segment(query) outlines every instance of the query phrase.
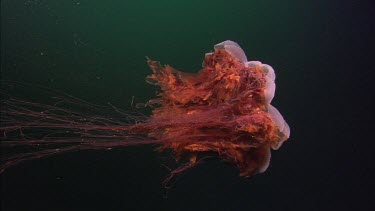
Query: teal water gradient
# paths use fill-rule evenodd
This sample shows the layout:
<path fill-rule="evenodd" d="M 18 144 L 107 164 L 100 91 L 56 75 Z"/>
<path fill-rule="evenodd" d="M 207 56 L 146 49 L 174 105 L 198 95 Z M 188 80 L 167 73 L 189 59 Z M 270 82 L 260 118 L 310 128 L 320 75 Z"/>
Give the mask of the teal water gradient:
<path fill-rule="evenodd" d="M 130 108 L 132 96 L 140 103 L 154 97 L 157 88 L 145 83 L 144 78 L 151 72 L 147 66 L 145 56 L 187 72 L 198 72 L 205 53 L 211 51 L 214 44 L 228 39 L 238 42 L 247 54 L 249 60 L 258 60 L 273 66 L 276 72 L 277 89 L 273 103 L 281 112 L 291 127 L 291 138 L 280 150 L 273 152 L 269 171 L 248 180 L 237 177 L 238 172 L 231 166 L 218 161 L 212 161 L 190 171 L 177 180 L 175 187 L 169 190 L 166 198 L 160 183 L 168 172 L 161 164 L 173 165 L 172 155 L 154 153 L 151 147 L 133 147 L 128 149 L 105 152 L 78 152 L 26 163 L 8 170 L 2 177 L 2 210 L 276 210 L 333 210 L 365 207 L 371 202 L 367 178 L 372 178 L 371 146 L 370 140 L 363 131 L 370 131 L 373 109 L 367 101 L 372 80 L 375 28 L 375 7 L 371 1 L 331 1 L 317 0 L 299 1 L 295 0 L 281 1 L 222 1 L 110 0 L 1 0 L 1 79 L 41 85 L 68 93 L 93 103 L 102 104 L 110 103 L 124 109 Z M 43 93 L 33 95 L 37 89 L 30 88 L 10 90 L 13 94 L 43 102 L 51 98 Z"/>

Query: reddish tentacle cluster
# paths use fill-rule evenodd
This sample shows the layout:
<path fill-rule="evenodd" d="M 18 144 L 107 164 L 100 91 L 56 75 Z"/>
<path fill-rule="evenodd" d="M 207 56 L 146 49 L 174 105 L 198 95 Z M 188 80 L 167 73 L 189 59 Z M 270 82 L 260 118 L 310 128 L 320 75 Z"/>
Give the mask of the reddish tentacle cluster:
<path fill-rule="evenodd" d="M 155 107 L 152 115 L 147 123 L 136 125 L 133 130 L 145 132 L 151 137 L 161 140 L 172 140 L 164 143 L 160 149 L 171 148 L 176 154 L 177 158 L 189 156 L 191 165 L 194 165 L 198 158 L 206 152 L 215 152 L 224 159 L 236 164 L 239 168 L 242 176 L 250 176 L 255 173 L 264 171 L 264 165 L 268 166 L 270 146 L 275 144 L 280 140 L 278 128 L 272 121 L 267 111 L 264 99 L 265 74 L 260 67 L 246 67 L 223 49 L 217 49 L 213 54 L 207 55 L 204 61 L 204 68 L 196 74 L 183 73 L 169 66 L 162 67 L 158 61 L 147 60 L 154 73 L 146 78 L 148 82 L 159 85 L 162 90 L 158 98 L 148 101 Z"/>

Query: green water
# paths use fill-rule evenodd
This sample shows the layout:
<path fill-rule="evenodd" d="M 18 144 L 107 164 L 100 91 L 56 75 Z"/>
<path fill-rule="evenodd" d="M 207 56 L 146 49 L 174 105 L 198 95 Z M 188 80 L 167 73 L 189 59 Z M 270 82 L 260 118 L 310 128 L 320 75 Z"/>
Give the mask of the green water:
<path fill-rule="evenodd" d="M 211 51 L 214 44 L 229 39 L 238 42 L 247 54 L 250 60 L 260 60 L 273 66 L 278 72 L 280 92 L 285 92 L 287 79 L 298 78 L 301 72 L 296 68 L 303 68 L 303 74 L 310 74 L 318 65 L 316 61 L 317 57 L 327 57 L 334 52 L 333 48 L 346 40 L 337 41 L 336 37 L 344 28 L 346 23 L 342 20 L 338 23 L 333 22 L 340 11 L 331 11 L 335 7 L 329 3 L 316 1 L 306 2 L 293 1 L 287 2 L 264 1 L 255 3 L 236 1 L 231 2 L 219 1 L 173 1 L 112 1 L 108 2 L 98 1 L 51 1 L 32 0 L 28 1 L 2 1 L 2 76 L 7 79 L 41 84 L 60 89 L 88 100 L 102 102 L 113 101 L 117 104 L 125 105 L 130 95 L 142 98 L 148 98 L 154 94 L 144 82 L 144 77 L 150 73 L 145 61 L 145 55 L 184 71 L 195 72 L 200 69 L 204 53 Z"/>
<path fill-rule="evenodd" d="M 235 168 L 222 162 L 214 161 L 192 170 L 178 180 L 175 187 L 169 190 L 166 198 L 161 183 L 168 171 L 160 165 L 174 163 L 171 155 L 154 153 L 150 147 L 125 149 L 111 152 L 78 152 L 38 161 L 33 161 L 11 169 L 2 176 L 3 189 L 2 210 L 273 210 L 304 210 L 308 208 L 315 210 L 341 209 L 346 210 L 360 206 L 366 206 L 370 200 L 365 179 L 370 177 L 366 169 L 370 165 L 370 145 L 359 145 L 354 140 L 370 140 L 361 131 L 369 131 L 372 110 L 369 103 L 364 102 L 368 97 L 368 86 L 373 82 L 369 74 L 373 69 L 375 27 L 374 21 L 375 7 L 371 1 L 291 1 L 200 1 L 88 0 L 1 0 L 1 79 L 41 85 L 70 94 L 93 103 L 102 104 L 110 103 L 124 109 L 129 108 L 133 95 L 137 102 L 144 102 L 153 97 L 157 88 L 146 83 L 144 79 L 150 73 L 145 56 L 187 72 L 199 72 L 205 52 L 210 52 L 215 44 L 228 39 L 236 42 L 243 48 L 249 60 L 258 60 L 273 66 L 276 72 L 277 91 L 273 103 L 281 112 L 291 127 L 291 138 L 279 151 L 275 151 L 268 171 L 249 180 L 240 179 Z M 43 102 L 51 98 L 43 93 L 33 95 L 37 89 L 29 88 L 15 88 L 11 93 Z"/>

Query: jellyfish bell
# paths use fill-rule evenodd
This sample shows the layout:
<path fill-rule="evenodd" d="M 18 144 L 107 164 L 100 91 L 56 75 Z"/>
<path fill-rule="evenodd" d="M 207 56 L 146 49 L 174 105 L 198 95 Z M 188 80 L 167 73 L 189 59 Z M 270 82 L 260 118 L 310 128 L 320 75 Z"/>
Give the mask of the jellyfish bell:
<path fill-rule="evenodd" d="M 242 63 L 246 64 L 245 63 L 247 62 L 247 58 L 244 52 L 240 46 L 237 43 L 230 40 L 225 40 L 227 41 L 224 41 L 215 45 L 214 47 L 215 51 L 217 49 L 224 49 L 232 56 Z"/>
<path fill-rule="evenodd" d="M 279 133 L 280 138 L 279 142 L 277 144 L 273 145 L 272 146 L 273 149 L 279 149 L 283 142 L 287 140 L 289 138 L 290 134 L 290 130 L 289 126 L 286 122 L 283 117 L 280 113 L 276 108 L 269 104 L 268 107 L 268 111 L 270 116 L 272 120 L 277 126 L 279 130 L 280 134 Z"/>
<path fill-rule="evenodd" d="M 279 149 L 283 142 L 289 138 L 290 134 L 290 130 L 289 126 L 284 119 L 280 113 L 275 107 L 270 104 L 275 94 L 276 87 L 275 80 L 276 77 L 274 69 L 269 65 L 263 64 L 259 61 L 248 61 L 246 56 L 244 52 L 241 48 L 237 43 L 229 40 L 216 44 L 214 47 L 215 50 L 219 49 L 223 49 L 227 52 L 233 57 L 240 62 L 244 64 L 245 67 L 254 67 L 252 68 L 260 67 L 265 74 L 264 101 L 265 99 L 266 108 L 271 119 L 273 123 L 277 125 L 279 132 L 279 140 L 275 143 L 271 145 L 271 148 L 275 150 Z M 263 173 L 268 168 L 270 161 L 271 153 L 268 147 L 263 152 L 262 160 L 260 162 L 258 173 Z M 214 53 L 207 53 L 206 56 L 210 56 Z"/>
<path fill-rule="evenodd" d="M 281 146 L 283 142 L 289 138 L 290 134 L 290 130 L 289 126 L 286 122 L 283 117 L 277 109 L 270 104 L 275 94 L 276 87 L 275 80 L 276 77 L 274 69 L 268 64 L 263 64 L 259 61 L 247 61 L 247 57 L 244 52 L 239 45 L 235 41 L 227 40 L 222 42 L 215 45 L 214 48 L 217 49 L 223 49 L 229 53 L 233 57 L 246 66 L 244 67 L 260 67 L 266 75 L 265 80 L 264 97 L 267 109 L 271 119 L 276 124 L 279 129 L 280 135 L 280 140 L 277 145 L 272 146 L 273 149 L 277 149 Z"/>

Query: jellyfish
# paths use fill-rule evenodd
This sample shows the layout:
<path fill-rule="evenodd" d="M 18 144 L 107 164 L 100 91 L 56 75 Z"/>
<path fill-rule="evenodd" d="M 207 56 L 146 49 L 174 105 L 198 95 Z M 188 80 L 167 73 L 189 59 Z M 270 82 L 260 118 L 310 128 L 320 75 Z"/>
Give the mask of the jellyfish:
<path fill-rule="evenodd" d="M 7 153 L 1 157 L 1 170 L 24 161 L 71 151 L 93 149 L 111 149 L 115 147 L 125 147 L 133 145 L 152 144 L 157 146 L 156 151 L 172 150 L 177 161 L 185 160 L 184 164 L 172 171 L 171 176 L 178 174 L 198 164 L 208 154 L 212 154 L 238 167 L 240 176 L 247 177 L 266 171 L 269 165 L 271 156 L 271 149 L 276 150 L 290 137 L 290 128 L 278 110 L 271 105 L 275 92 L 275 72 L 271 66 L 257 61 L 248 61 L 244 52 L 237 43 L 229 40 L 214 45 L 214 51 L 205 54 L 201 70 L 196 73 L 186 73 L 178 70 L 168 65 L 163 66 L 158 62 L 147 58 L 147 62 L 153 73 L 145 78 L 147 82 L 160 87 L 160 91 L 155 98 L 148 101 L 145 106 L 152 109 L 151 116 L 146 116 L 140 113 L 134 114 L 112 107 L 122 117 L 121 121 L 104 116 L 79 112 L 63 105 L 80 105 L 95 111 L 99 107 L 73 97 L 64 98 L 52 105 L 30 102 L 15 98 L 11 98 L 2 102 L 0 129 L 3 135 L 0 145 L 3 151 L 19 147 L 33 148 L 27 152 L 16 150 L 16 153 Z M 40 136 L 34 134 L 42 133 L 46 135 Z"/>

